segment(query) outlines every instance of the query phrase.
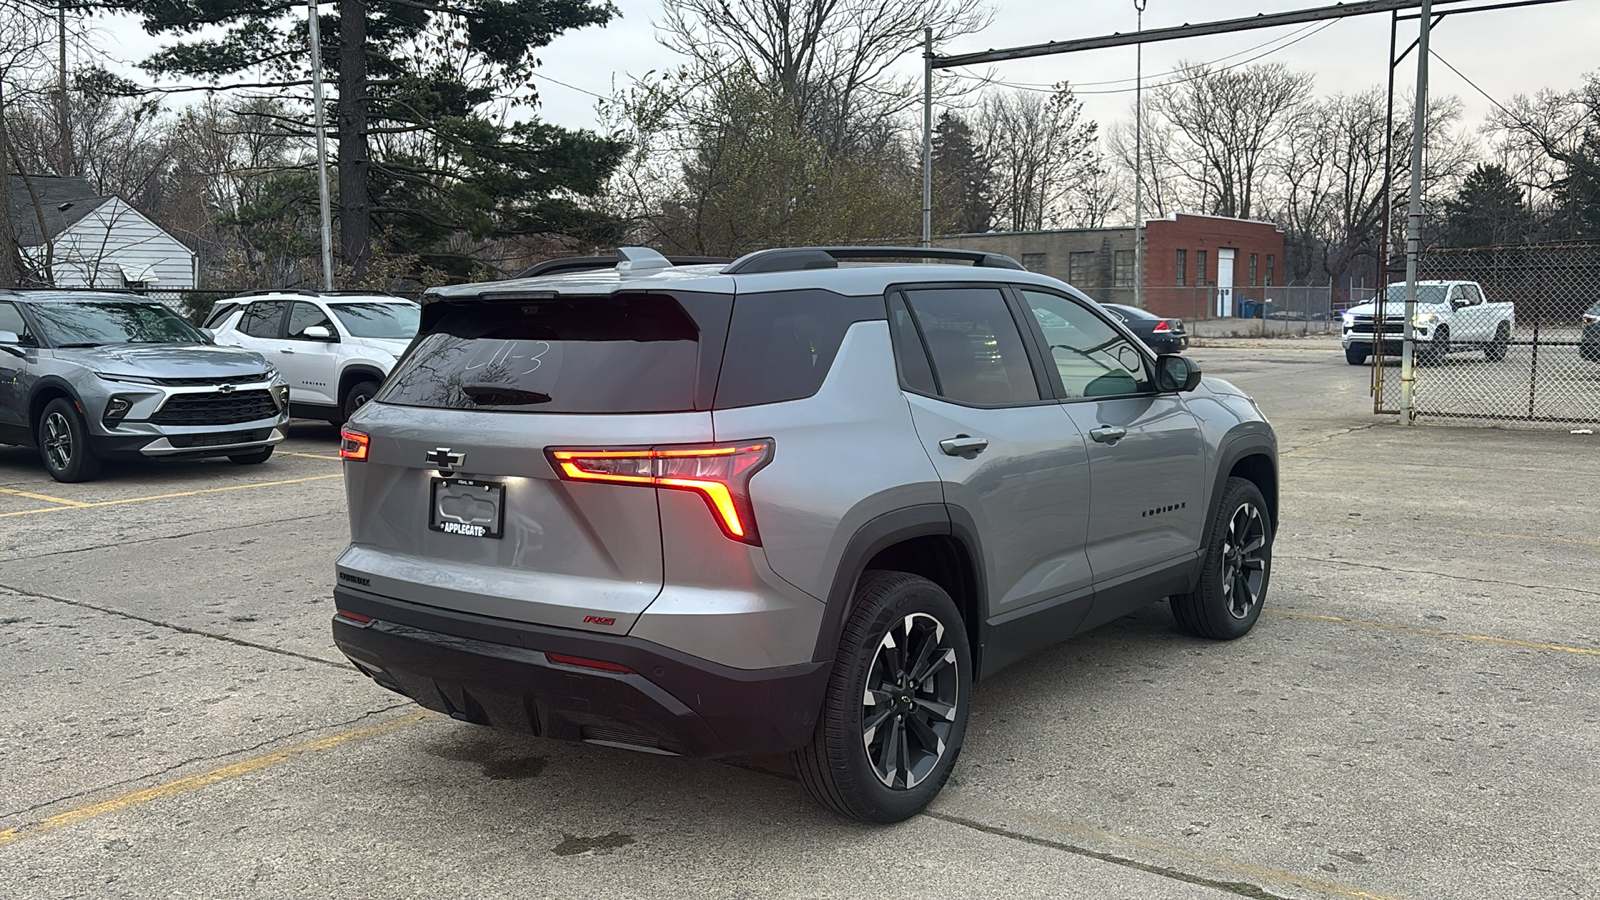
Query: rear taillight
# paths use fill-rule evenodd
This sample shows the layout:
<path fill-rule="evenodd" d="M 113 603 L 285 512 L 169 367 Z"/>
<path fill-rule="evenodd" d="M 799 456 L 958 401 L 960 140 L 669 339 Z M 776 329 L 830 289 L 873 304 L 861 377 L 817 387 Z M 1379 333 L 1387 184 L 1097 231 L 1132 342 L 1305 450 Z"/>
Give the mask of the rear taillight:
<path fill-rule="evenodd" d="M 604 661 L 553 653 L 546 653 L 547 658 L 552 662 L 563 665 L 592 669 L 620 674 L 636 674 L 635 670 L 620 664 Z"/>
<path fill-rule="evenodd" d="M 1170 332 L 1171 328 L 1168 320 L 1163 319 L 1157 322 L 1153 329 L 1153 332 L 1160 333 Z"/>
<path fill-rule="evenodd" d="M 1592 314 L 1584 314 L 1582 317 L 1582 321 L 1586 324 L 1593 324 L 1600 323 L 1600 315 Z"/>
<path fill-rule="evenodd" d="M 346 428 L 341 431 L 340 457 L 347 460 L 362 461 L 367 461 L 370 443 L 370 437 L 366 434 Z"/>
<path fill-rule="evenodd" d="M 704 497 L 716 521 L 728 538 L 760 546 L 748 488 L 750 478 L 772 458 L 774 443 L 769 439 L 732 444 L 671 446 L 642 449 L 607 449 L 551 448 L 546 451 L 559 477 L 569 481 L 593 481 L 693 491 Z"/>

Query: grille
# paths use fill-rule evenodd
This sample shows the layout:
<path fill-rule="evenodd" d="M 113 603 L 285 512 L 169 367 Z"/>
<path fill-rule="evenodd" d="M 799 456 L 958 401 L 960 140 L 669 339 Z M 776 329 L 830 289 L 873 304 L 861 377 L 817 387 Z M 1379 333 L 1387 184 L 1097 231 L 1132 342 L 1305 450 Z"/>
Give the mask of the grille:
<path fill-rule="evenodd" d="M 191 435 L 177 435 L 169 436 L 168 441 L 174 448 L 199 448 L 249 443 L 264 440 L 270 432 L 258 429 L 258 430 Z"/>
<path fill-rule="evenodd" d="M 267 376 L 265 372 L 240 375 L 235 375 L 223 377 L 191 377 L 153 378 L 154 383 L 164 386 L 187 387 L 212 386 L 226 384 L 245 384 L 265 380 Z"/>
<path fill-rule="evenodd" d="M 151 419 L 154 424 L 174 426 L 214 426 L 235 424 L 275 417 L 278 411 L 269 393 L 263 389 L 226 394 L 220 393 L 186 394 L 173 396 Z"/>
<path fill-rule="evenodd" d="M 1351 326 L 1352 333 L 1374 334 L 1374 322 L 1370 318 L 1360 317 Z M 1383 334 L 1403 334 L 1404 322 L 1392 319 L 1386 319 L 1383 324 Z"/>

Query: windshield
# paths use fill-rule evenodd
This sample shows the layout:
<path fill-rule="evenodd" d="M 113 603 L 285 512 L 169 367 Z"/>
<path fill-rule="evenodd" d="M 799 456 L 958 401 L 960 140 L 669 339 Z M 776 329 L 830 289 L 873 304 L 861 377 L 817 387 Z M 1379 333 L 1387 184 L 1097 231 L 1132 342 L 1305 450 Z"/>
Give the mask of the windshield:
<path fill-rule="evenodd" d="M 1448 285 L 1440 284 L 1417 284 L 1417 302 L 1423 304 L 1441 304 L 1445 302 Z M 1404 282 L 1388 285 L 1382 300 L 1387 304 L 1404 304 L 1406 297 L 1407 291 Z"/>
<path fill-rule="evenodd" d="M 159 303 L 126 301 L 91 301 L 87 302 L 47 302 L 33 304 L 31 308 L 40 321 L 45 338 L 58 347 L 91 346 L 131 343 L 207 343 L 202 334 L 177 314 Z"/>
<path fill-rule="evenodd" d="M 411 340 L 419 330 L 420 306 L 408 303 L 384 302 L 367 303 L 344 303 L 330 304 L 331 309 L 348 332 L 355 337 L 378 339 Z"/>

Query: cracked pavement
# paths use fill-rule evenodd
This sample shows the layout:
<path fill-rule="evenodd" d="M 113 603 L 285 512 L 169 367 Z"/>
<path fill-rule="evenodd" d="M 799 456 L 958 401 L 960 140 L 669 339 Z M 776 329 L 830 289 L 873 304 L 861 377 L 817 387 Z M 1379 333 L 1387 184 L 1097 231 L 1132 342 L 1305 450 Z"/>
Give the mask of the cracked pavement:
<path fill-rule="evenodd" d="M 1375 898 L 1600 896 L 1600 542 L 1590 485 L 1600 473 L 1594 436 L 1398 424 L 1370 414 L 1366 372 L 1324 348 L 1269 341 L 1193 351 L 1205 369 L 1253 391 L 1281 434 L 1283 509 L 1267 615 L 1247 639 L 1220 645 L 1178 635 L 1162 603 L 1016 665 L 976 687 L 968 741 L 949 787 L 928 813 L 894 828 L 866 828 L 832 819 L 804 798 L 779 757 L 717 763 L 657 757 L 489 731 L 433 715 L 402 723 L 415 708 L 358 675 L 329 639 L 331 564 L 347 536 L 333 429 L 297 422 L 286 453 L 253 470 L 219 462 L 115 466 L 86 486 L 50 483 L 29 451 L 1 448 L 0 588 L 0 897 L 847 897 L 908 892 L 967 897 Z"/>

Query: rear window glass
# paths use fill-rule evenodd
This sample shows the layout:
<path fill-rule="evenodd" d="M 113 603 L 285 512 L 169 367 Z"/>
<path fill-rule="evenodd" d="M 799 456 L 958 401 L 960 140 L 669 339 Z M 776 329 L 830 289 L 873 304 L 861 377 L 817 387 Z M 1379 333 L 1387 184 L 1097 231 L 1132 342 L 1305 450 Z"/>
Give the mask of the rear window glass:
<path fill-rule="evenodd" d="M 800 290 L 737 295 L 715 402 L 716 408 L 733 408 L 808 398 L 819 390 L 851 325 L 859 321 L 885 318 L 882 296 L 851 297 L 820 290 Z"/>
<path fill-rule="evenodd" d="M 442 311 L 430 310 L 428 332 L 393 372 L 376 400 L 387 403 L 423 407 L 553 413 L 669 412 L 695 410 L 700 364 L 700 328 L 675 297 L 657 294 L 625 294 L 611 296 L 448 303 Z"/>

